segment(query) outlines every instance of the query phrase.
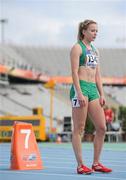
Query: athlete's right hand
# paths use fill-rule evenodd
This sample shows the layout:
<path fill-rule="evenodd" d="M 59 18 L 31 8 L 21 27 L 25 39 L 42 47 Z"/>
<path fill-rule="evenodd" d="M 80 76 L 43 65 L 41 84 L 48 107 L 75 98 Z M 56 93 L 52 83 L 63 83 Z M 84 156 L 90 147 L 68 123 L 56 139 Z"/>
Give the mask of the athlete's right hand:
<path fill-rule="evenodd" d="M 78 93 L 77 99 L 78 99 L 80 106 L 80 107 L 84 107 L 86 104 L 86 100 L 85 96 L 81 93 Z"/>

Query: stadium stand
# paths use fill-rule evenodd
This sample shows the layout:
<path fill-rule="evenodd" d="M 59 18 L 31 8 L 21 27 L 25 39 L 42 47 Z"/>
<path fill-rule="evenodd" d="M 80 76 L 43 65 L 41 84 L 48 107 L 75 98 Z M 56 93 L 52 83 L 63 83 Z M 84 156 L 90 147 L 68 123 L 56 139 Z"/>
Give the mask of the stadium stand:
<path fill-rule="evenodd" d="M 37 47 L 39 48 L 29 47 L 13 46 L 13 49 L 25 59 L 30 64 L 31 62 L 34 66 L 42 71 L 46 72 L 51 75 L 71 75 L 70 67 L 70 63 L 69 56 L 70 50 L 67 48 L 53 48 Z M 100 57 L 101 71 L 103 76 L 121 77 L 126 75 L 125 71 L 126 63 L 124 60 L 125 55 L 126 57 L 126 53 L 125 49 L 99 49 L 100 53 Z M 53 65 L 55 65 L 55 68 L 52 68 Z"/>
<path fill-rule="evenodd" d="M 106 86 L 105 85 L 104 90 L 108 95 L 108 96 L 113 98 L 114 99 L 121 105 L 122 105 L 126 106 L 126 87 L 119 86 L 119 87 Z"/>
<path fill-rule="evenodd" d="M 13 46 L 14 50 L 18 53 L 24 58 L 25 58 L 28 63 L 32 63 L 36 69 L 40 70 L 40 71 L 45 73 L 49 75 L 59 75 L 57 76 L 64 75 L 70 75 L 70 70 L 69 53 L 69 49 L 67 48 L 62 48 L 64 49 L 58 48 L 45 48 L 37 47 L 39 48 L 29 47 L 23 47 Z M 55 68 L 53 68 L 51 67 L 55 65 Z"/>
<path fill-rule="evenodd" d="M 126 50 L 124 49 L 102 49 L 98 50 L 100 51 L 100 57 L 101 71 L 103 76 L 117 77 L 121 77 L 126 76 L 126 63 L 124 59 L 124 58 L 126 55 Z"/>
<path fill-rule="evenodd" d="M 0 46 L 0 63 L 7 66 L 11 68 L 15 68 L 31 70 L 35 72 L 43 73 L 52 76 L 71 76 L 70 63 L 69 56 L 70 50 L 69 48 L 43 47 L 24 46 L 8 45 Z M 46 116 L 47 123 L 49 126 L 50 106 L 50 95 L 49 90 L 45 88 L 42 84 L 33 85 L 33 84 L 29 85 L 11 84 L 4 85 L 1 83 L 0 90 L 0 115 L 10 114 L 17 115 L 27 115 L 32 114 L 32 109 L 39 106 L 43 107 L 44 111 L 44 115 Z M 102 76 L 107 77 L 126 77 L 126 62 L 123 57 L 126 57 L 126 53 L 125 49 L 99 49 L 100 53 L 100 60 Z M 53 117 L 56 121 L 56 119 L 62 119 L 66 116 L 71 116 L 71 107 L 69 99 L 69 93 L 70 85 L 65 85 L 59 84 L 61 85 L 56 85 L 55 89 L 54 100 L 54 113 Z M 121 87 L 115 86 L 104 86 L 105 94 L 106 94 L 107 104 L 114 107 L 118 107 L 120 105 L 126 105 L 126 87 L 120 86 Z"/>
<path fill-rule="evenodd" d="M 20 57 L 20 54 L 15 51 L 11 46 L 5 45 L 7 46 L 0 45 L 0 63 L 11 67 L 25 69 L 29 69 L 31 66 L 30 62 L 29 65 L 26 60 L 27 59 L 23 59 L 21 55 Z"/>
<path fill-rule="evenodd" d="M 13 66 L 18 66 L 21 68 L 26 68 L 33 67 L 37 70 L 44 73 L 44 72 L 49 75 L 56 76 L 54 75 L 61 76 L 59 75 L 67 76 L 71 75 L 70 64 L 69 56 L 70 50 L 69 48 L 44 47 L 22 46 L 7 45 L 5 46 L 0 46 L 0 62 L 6 64 Z M 100 57 L 101 71 L 103 76 L 106 77 L 121 77 L 126 75 L 125 70 L 126 65 L 126 61 L 124 61 L 124 57 L 126 56 L 126 52 L 125 49 L 99 49 L 100 53 Z M 2 58 L 2 54 L 3 56 L 5 58 Z M 55 69 L 54 67 L 55 64 Z"/>
<path fill-rule="evenodd" d="M 42 107 L 44 111 L 44 115 L 46 118 L 47 128 L 49 128 L 50 108 L 50 94 L 49 90 L 45 88 L 40 84 L 36 85 L 11 85 L 7 87 L 3 86 L 0 87 L 0 115 L 25 115 L 31 115 L 32 113 L 33 108 L 40 107 Z M 53 114 L 54 120 L 61 119 L 59 120 L 63 120 L 64 116 L 70 116 L 71 111 L 70 102 L 69 104 L 67 99 L 67 101 L 59 99 L 61 98 L 54 97 L 53 105 L 54 111 L 53 109 Z M 56 124 L 53 125 L 56 127 Z"/>

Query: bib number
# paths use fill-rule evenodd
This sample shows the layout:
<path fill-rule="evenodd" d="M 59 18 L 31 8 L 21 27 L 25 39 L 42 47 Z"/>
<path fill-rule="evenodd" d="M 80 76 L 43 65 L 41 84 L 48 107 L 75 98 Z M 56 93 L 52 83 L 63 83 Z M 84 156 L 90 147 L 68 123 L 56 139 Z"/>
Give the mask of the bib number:
<path fill-rule="evenodd" d="M 79 102 L 77 98 L 72 98 L 72 107 L 80 107 L 80 106 Z"/>

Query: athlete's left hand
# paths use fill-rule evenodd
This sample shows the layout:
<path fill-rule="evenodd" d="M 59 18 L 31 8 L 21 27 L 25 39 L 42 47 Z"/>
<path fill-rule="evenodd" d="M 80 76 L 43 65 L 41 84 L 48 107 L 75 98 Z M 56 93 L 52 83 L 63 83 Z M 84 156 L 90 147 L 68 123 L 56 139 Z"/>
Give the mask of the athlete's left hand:
<path fill-rule="evenodd" d="M 99 102 L 100 100 L 100 105 L 103 107 L 105 105 L 106 101 L 104 96 L 100 96 Z"/>

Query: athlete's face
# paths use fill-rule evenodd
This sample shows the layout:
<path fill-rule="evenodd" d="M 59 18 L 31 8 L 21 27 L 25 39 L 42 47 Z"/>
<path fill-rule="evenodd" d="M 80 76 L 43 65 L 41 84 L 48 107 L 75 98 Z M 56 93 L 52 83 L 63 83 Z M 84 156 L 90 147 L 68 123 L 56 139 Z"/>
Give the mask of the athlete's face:
<path fill-rule="evenodd" d="M 98 28 L 97 24 L 93 23 L 94 24 L 90 24 L 87 29 L 88 30 L 85 30 L 83 31 L 84 35 L 84 39 L 85 39 L 90 42 L 95 40 L 96 36 L 97 36 Z"/>

